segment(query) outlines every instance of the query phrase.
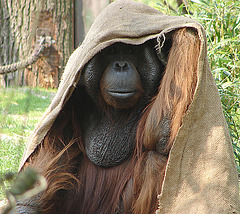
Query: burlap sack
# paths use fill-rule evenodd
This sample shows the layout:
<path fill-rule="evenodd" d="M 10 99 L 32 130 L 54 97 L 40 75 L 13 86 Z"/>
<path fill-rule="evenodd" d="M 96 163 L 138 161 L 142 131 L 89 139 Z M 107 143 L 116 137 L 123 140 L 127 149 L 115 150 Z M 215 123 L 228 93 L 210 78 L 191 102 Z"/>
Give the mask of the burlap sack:
<path fill-rule="evenodd" d="M 71 95 L 80 77 L 84 65 L 97 53 L 104 48 L 116 42 L 122 42 L 130 44 L 141 44 L 150 39 L 160 37 L 173 30 L 184 27 L 191 27 L 197 30 L 201 44 L 198 68 L 198 82 L 193 101 L 184 119 L 170 154 L 161 195 L 159 195 L 159 208 L 157 213 L 173 213 L 177 214 L 196 213 L 204 213 L 208 214 L 213 213 L 240 213 L 240 208 L 237 175 L 234 160 L 233 152 L 225 120 L 222 112 L 220 98 L 214 80 L 210 71 L 207 59 L 205 33 L 201 25 L 192 19 L 181 17 L 167 16 L 152 8 L 145 5 L 128 0 L 118 0 L 111 4 L 101 13 L 93 24 L 81 46 L 77 48 L 71 56 L 66 66 L 57 94 L 40 122 L 35 129 L 28 144 L 20 166 L 21 169 L 28 158 L 34 151 L 36 147 L 43 139 L 55 120 L 61 110 Z"/>

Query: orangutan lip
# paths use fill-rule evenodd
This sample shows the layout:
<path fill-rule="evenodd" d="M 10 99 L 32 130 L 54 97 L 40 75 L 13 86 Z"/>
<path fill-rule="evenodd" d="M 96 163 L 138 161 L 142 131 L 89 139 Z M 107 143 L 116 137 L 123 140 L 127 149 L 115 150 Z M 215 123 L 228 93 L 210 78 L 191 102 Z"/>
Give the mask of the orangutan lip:
<path fill-rule="evenodd" d="M 120 98 L 124 99 L 125 98 L 131 97 L 135 95 L 136 91 L 111 91 L 107 90 L 107 93 L 113 97 Z"/>

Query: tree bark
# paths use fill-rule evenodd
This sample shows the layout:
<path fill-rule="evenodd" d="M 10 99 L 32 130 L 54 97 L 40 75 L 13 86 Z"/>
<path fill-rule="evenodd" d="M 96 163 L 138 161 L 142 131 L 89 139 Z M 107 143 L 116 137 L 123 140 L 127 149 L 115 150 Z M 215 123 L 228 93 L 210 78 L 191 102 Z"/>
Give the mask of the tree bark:
<path fill-rule="evenodd" d="M 56 1 L 52 0 L 0 0 L 0 53 L 0 65 L 5 65 L 26 59 L 30 55 L 36 44 L 36 37 L 42 33 L 48 34 L 55 43 L 53 44 L 43 52 L 41 57 L 32 65 L 25 69 L 19 70 L 13 73 L 5 75 L 1 75 L 0 85 L 4 86 L 15 85 L 19 86 L 24 85 L 56 88 L 57 87 L 65 65 L 74 47 L 74 4 L 73 0 L 60 0 Z"/>

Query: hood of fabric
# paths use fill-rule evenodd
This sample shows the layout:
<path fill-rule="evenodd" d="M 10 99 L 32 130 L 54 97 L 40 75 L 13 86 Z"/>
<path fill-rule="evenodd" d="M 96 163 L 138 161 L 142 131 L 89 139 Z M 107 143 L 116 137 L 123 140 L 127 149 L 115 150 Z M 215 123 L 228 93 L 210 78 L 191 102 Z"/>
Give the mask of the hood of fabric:
<path fill-rule="evenodd" d="M 161 195 L 159 197 L 159 213 L 233 213 L 240 209 L 237 176 L 231 143 L 226 123 L 222 112 L 220 98 L 208 64 L 205 32 L 200 24 L 190 18 L 182 17 L 168 16 L 146 5 L 129 0 L 118 0 L 106 7 L 97 18 L 90 29 L 84 41 L 72 54 L 67 64 L 55 97 L 41 120 L 32 133 L 20 166 L 21 169 L 27 160 L 42 141 L 53 124 L 61 110 L 71 96 L 81 76 L 81 72 L 88 61 L 101 50 L 114 43 L 119 42 L 136 45 L 141 44 L 151 39 L 164 37 L 168 33 L 179 28 L 188 27 L 194 28 L 197 32 L 201 43 L 197 74 L 198 78 L 197 86 L 193 101 L 188 110 L 170 153 Z"/>

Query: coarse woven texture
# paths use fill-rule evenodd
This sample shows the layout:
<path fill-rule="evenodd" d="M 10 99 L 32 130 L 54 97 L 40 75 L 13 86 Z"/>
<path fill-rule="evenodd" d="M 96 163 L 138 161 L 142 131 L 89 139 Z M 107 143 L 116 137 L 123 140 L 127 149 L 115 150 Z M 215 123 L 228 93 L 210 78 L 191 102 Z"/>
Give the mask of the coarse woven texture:
<path fill-rule="evenodd" d="M 158 214 L 171 213 L 183 214 L 190 213 L 240 213 L 239 191 L 237 175 L 231 143 L 226 123 L 222 112 L 220 98 L 209 67 L 207 59 L 205 33 L 201 25 L 191 19 L 183 17 L 167 16 L 154 9 L 143 4 L 128 0 L 118 0 L 106 7 L 98 17 L 93 24 L 81 46 L 77 48 L 71 56 L 67 64 L 57 93 L 51 104 L 40 122 L 35 129 L 31 136 L 21 163 L 20 168 L 22 168 L 37 146 L 42 141 L 75 88 L 80 78 L 81 72 L 84 66 L 93 56 L 106 47 L 116 42 L 120 42 L 137 45 L 145 42 L 151 39 L 161 37 L 174 30 L 185 27 L 190 27 L 197 30 L 201 45 L 197 71 L 198 81 L 193 100 L 186 114 L 183 119 L 183 122 L 170 153 L 161 194 L 158 196 L 159 202 Z"/>

